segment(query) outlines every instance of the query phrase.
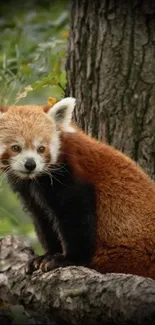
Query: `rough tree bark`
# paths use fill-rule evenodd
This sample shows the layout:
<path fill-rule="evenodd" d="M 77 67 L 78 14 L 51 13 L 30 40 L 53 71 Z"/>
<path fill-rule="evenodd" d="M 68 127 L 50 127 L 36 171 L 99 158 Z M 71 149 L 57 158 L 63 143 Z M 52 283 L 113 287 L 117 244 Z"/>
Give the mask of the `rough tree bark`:
<path fill-rule="evenodd" d="M 43 274 L 39 271 L 35 272 L 32 276 L 25 276 L 23 267 L 26 261 L 34 255 L 33 251 L 25 241 L 17 237 L 9 236 L 0 240 L 0 324 L 7 324 L 21 325 L 32 324 L 55 324 L 54 320 L 59 321 L 59 324 L 84 324 L 136 324 L 134 325 L 143 324 L 155 324 L 155 281 L 138 276 L 115 274 L 109 274 L 103 275 L 95 271 L 82 267 L 72 267 L 60 268 L 54 271 Z"/>
<path fill-rule="evenodd" d="M 75 114 L 75 119 L 82 128 L 88 133 L 102 140 L 106 138 L 106 141 L 127 154 L 135 160 L 155 179 L 155 0 L 134 0 L 130 1 L 126 0 L 95 0 L 89 1 L 85 0 L 81 1 L 75 0 L 72 8 L 71 29 L 69 44 L 69 53 L 67 61 L 67 95 L 71 95 L 77 97 L 77 106 Z"/>

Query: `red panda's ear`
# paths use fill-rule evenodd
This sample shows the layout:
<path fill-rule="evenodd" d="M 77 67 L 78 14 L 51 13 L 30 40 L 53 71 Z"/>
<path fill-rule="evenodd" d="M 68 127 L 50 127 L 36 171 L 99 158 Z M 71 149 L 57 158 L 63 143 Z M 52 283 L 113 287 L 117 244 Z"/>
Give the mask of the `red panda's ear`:
<path fill-rule="evenodd" d="M 50 108 L 48 112 L 47 113 L 56 123 L 66 128 L 68 127 L 70 123 L 72 118 L 72 114 L 75 106 L 76 101 L 75 98 L 69 97 L 67 97 L 58 102 Z"/>

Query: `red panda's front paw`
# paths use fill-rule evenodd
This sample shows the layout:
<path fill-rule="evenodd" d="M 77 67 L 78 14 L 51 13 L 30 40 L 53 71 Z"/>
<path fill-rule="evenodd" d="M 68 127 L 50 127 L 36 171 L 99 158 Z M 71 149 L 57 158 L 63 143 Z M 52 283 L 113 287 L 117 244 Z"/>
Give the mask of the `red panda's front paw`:
<path fill-rule="evenodd" d="M 26 265 L 25 270 L 26 274 L 32 274 L 33 272 L 37 270 L 41 270 L 43 272 L 48 272 L 54 269 L 59 267 L 63 267 L 71 264 L 65 257 L 65 256 L 59 253 L 58 253 L 54 255 L 47 253 L 45 255 L 36 257 L 30 260 Z"/>
<path fill-rule="evenodd" d="M 59 267 L 64 267 L 71 264 L 65 257 L 65 256 L 59 253 L 58 253 L 54 255 L 48 255 L 44 258 L 40 264 L 39 269 L 43 272 L 48 272 Z"/>
<path fill-rule="evenodd" d="M 38 256 L 28 261 L 25 267 L 25 273 L 27 274 L 31 274 L 35 271 L 41 268 L 40 267 L 40 266 L 43 260 L 48 256 L 50 255 L 47 253 L 41 256 Z"/>

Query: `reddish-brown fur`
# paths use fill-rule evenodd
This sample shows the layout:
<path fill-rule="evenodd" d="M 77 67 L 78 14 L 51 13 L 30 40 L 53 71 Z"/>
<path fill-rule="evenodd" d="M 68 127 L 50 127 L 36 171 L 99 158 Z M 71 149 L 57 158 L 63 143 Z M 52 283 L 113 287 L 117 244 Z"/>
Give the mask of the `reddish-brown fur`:
<path fill-rule="evenodd" d="M 93 139 L 86 135 L 81 130 L 74 133 L 62 133 L 61 138 L 61 152 L 58 161 L 65 159 L 71 167 L 75 177 L 84 182 L 90 183 L 94 184 L 96 196 L 97 232 L 95 253 L 90 266 L 101 272 L 115 272 L 132 273 L 145 276 L 149 276 L 155 279 L 155 185 L 147 175 L 131 160 L 120 152 L 109 146 Z M 15 138 L 18 134 L 22 132 L 28 141 L 41 130 L 44 140 L 49 141 L 48 136 L 54 132 L 51 122 L 43 119 L 41 114 L 42 108 L 38 106 L 25 106 L 23 111 L 23 107 L 19 108 L 21 119 L 20 132 L 19 131 L 19 124 L 16 129 L 16 107 L 9 108 L 8 113 L 4 118 L 5 123 L 7 120 L 6 129 L 3 122 L 0 126 L 0 139 L 5 138 L 6 143 Z M 9 153 L 7 150 L 1 158 L 5 159 L 9 157 Z M 29 117 L 26 121 L 24 113 L 29 114 Z M 49 158 L 49 153 L 47 150 L 47 161 Z M 30 126 L 33 125 L 35 120 L 35 128 Z M 44 107 L 46 112 L 49 107 Z M 1 111 L 8 110 L 2 108 Z M 8 129 L 10 130 L 8 135 Z"/>
<path fill-rule="evenodd" d="M 124 155 L 110 146 L 99 142 L 85 135 L 81 130 L 76 133 L 70 133 L 62 135 L 62 155 L 72 167 L 74 175 L 83 181 L 90 182 L 95 185 L 96 192 L 97 212 L 97 233 L 95 254 L 91 266 L 101 272 L 115 272 L 132 273 L 155 278 L 155 260 L 154 256 L 155 248 L 155 185 L 147 175 L 134 162 Z"/>

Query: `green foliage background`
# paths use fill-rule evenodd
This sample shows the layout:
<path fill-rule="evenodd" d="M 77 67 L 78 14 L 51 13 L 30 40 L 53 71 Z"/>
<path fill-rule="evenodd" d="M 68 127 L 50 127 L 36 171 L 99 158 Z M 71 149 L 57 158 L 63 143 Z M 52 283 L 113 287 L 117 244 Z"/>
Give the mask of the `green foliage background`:
<path fill-rule="evenodd" d="M 52 1 L 30 1 L 26 0 L 24 4 L 20 4 L 16 1 L 10 1 L 6 4 L 0 3 L 0 105 L 13 104 L 40 104 L 47 103 L 49 97 L 53 97 L 60 99 L 63 95 L 66 81 L 65 68 L 65 59 L 67 47 L 67 41 L 69 30 L 70 0 Z M 16 195 L 12 193 L 5 179 L 4 175 L 0 175 L 0 237 L 9 234 L 19 234 L 28 237 L 37 251 L 40 252 L 41 248 L 36 238 L 31 220 L 29 216 L 23 212 L 20 202 Z"/>

